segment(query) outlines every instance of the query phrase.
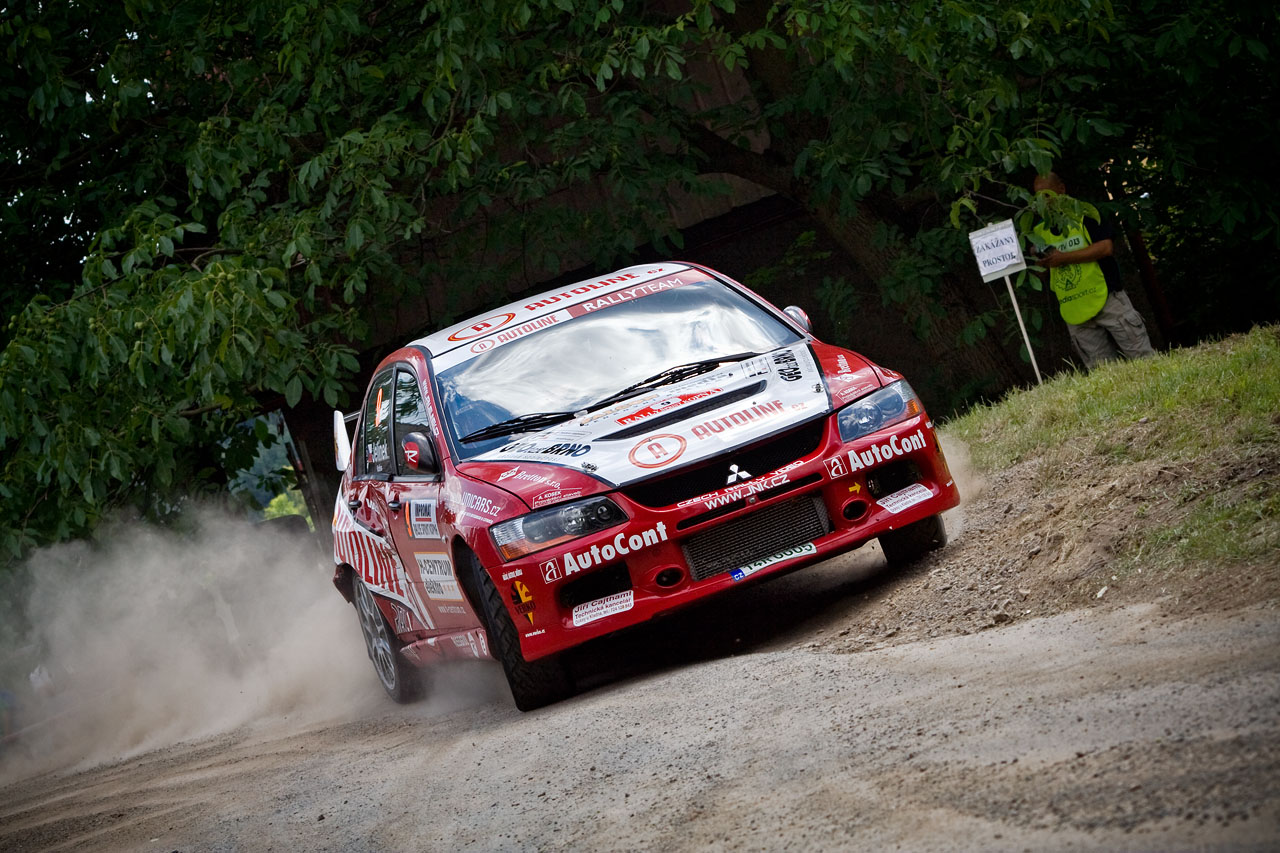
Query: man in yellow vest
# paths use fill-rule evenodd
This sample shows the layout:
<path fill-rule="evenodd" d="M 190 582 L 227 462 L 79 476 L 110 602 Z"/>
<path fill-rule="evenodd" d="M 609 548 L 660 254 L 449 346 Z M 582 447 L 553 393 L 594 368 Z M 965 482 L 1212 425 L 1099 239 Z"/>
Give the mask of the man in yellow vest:
<path fill-rule="evenodd" d="M 1154 353 L 1144 322 L 1123 290 L 1123 284 L 1114 255 L 1113 232 L 1108 226 L 1085 217 L 1081 221 L 1060 223 L 1057 231 L 1044 221 L 1035 226 L 1033 233 L 1048 245 L 1037 261 L 1048 270 L 1050 288 L 1058 298 L 1060 312 L 1066 323 L 1073 344 L 1089 369 L 1122 355 L 1129 360 Z M 1050 172 L 1036 177 L 1033 187 L 1037 194 L 1044 192 L 1066 196 L 1066 186 L 1057 174 Z"/>

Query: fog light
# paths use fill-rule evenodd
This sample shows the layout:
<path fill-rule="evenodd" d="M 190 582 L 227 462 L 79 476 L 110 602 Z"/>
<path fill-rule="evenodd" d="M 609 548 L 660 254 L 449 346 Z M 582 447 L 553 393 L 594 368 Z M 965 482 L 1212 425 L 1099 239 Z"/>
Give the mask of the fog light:
<path fill-rule="evenodd" d="M 659 572 L 655 578 L 655 582 L 658 586 L 666 588 L 675 586 L 683 580 L 684 572 L 677 568 L 668 568 Z"/>
<path fill-rule="evenodd" d="M 864 501 L 855 499 L 850 501 L 844 505 L 842 512 L 844 518 L 850 521 L 855 521 L 861 518 L 866 514 L 868 506 Z"/>

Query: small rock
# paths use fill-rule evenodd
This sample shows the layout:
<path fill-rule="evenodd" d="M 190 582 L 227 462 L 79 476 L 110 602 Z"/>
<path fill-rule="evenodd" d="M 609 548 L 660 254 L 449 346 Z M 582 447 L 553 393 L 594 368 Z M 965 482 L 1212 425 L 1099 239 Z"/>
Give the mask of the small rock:
<path fill-rule="evenodd" d="M 1145 416 L 1138 420 L 1139 425 L 1140 424 L 1145 424 L 1149 423 L 1149 418 Z"/>
<path fill-rule="evenodd" d="M 1102 598 L 1105 593 L 1109 588 L 1108 586 L 1104 586 L 1096 593 L 1095 598 L 1098 599 Z"/>
<path fill-rule="evenodd" d="M 323 821 L 325 820 L 325 816 L 324 814 L 320 814 L 317 819 L 318 823 L 319 821 Z"/>
<path fill-rule="evenodd" d="M 1030 549 L 1028 553 L 1028 557 L 1034 557 L 1038 555 L 1042 550 L 1040 546 L 1035 546 Z"/>

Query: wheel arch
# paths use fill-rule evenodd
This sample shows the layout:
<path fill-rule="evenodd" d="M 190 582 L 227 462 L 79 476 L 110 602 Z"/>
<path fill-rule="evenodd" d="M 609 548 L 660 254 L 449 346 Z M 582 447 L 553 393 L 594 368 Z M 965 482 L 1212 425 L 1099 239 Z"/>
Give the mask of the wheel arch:
<path fill-rule="evenodd" d="M 487 632 L 490 628 L 486 623 L 483 607 L 481 606 L 480 591 L 475 588 L 475 581 L 470 570 L 470 563 L 473 559 L 483 570 L 483 563 L 475 551 L 466 541 L 462 535 L 457 535 L 452 538 L 450 552 L 455 574 L 469 605 Z"/>
<path fill-rule="evenodd" d="M 347 563 L 336 563 L 332 581 L 335 587 L 347 603 L 353 603 L 354 591 L 354 581 L 355 569 Z"/>

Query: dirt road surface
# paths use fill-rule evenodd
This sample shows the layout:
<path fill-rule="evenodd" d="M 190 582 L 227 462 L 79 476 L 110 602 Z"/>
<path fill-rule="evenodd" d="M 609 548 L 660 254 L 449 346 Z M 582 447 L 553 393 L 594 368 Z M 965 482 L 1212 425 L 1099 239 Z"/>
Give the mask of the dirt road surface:
<path fill-rule="evenodd" d="M 527 715 L 514 710 L 498 666 L 478 663 L 437 674 L 428 702 L 401 708 L 383 696 L 364 654 L 353 612 L 333 592 L 316 560 L 291 567 L 287 556 L 303 549 L 214 525 L 203 542 L 118 535 L 119 548 L 96 551 L 95 587 L 69 603 L 68 584 L 47 566 L 46 646 L 108 687 L 18 745 L 26 754 L 0 764 L 0 850 L 166 851 L 607 850 L 1280 850 L 1280 591 L 1276 564 L 1154 573 L 1111 569 L 1157 473 L 1116 478 L 1083 472 L 1071 487 L 1080 507 L 1036 492 L 1034 469 L 1023 466 L 963 487 L 968 503 L 948 520 L 954 542 L 910 570 L 887 571 L 875 546 L 732 594 L 582 650 L 572 661 L 583 695 Z M 1112 526 L 1079 537 L 1081 506 L 1104 506 Z M 219 557 L 198 574 L 187 563 L 200 550 Z M 236 661 L 212 652 L 235 637 Z"/>
<path fill-rule="evenodd" d="M 497 668 L 476 663 L 437 677 L 435 701 L 402 708 L 381 699 L 370 674 L 363 717 L 297 729 L 287 720 L 270 720 L 93 768 L 42 774 L 0 789 L 0 848 L 7 850 L 704 850 L 904 849 L 1071 850 L 1276 849 L 1280 836 L 1280 625 L 1271 608 L 1172 617 L 1157 604 L 1068 612 L 977 631 L 846 653 L 822 649 L 885 581 L 866 553 L 830 562 L 614 640 L 577 663 L 605 683 L 570 701 L 527 715 L 513 709 Z M 625 671 L 605 671 L 610 660 L 631 662 Z"/>

